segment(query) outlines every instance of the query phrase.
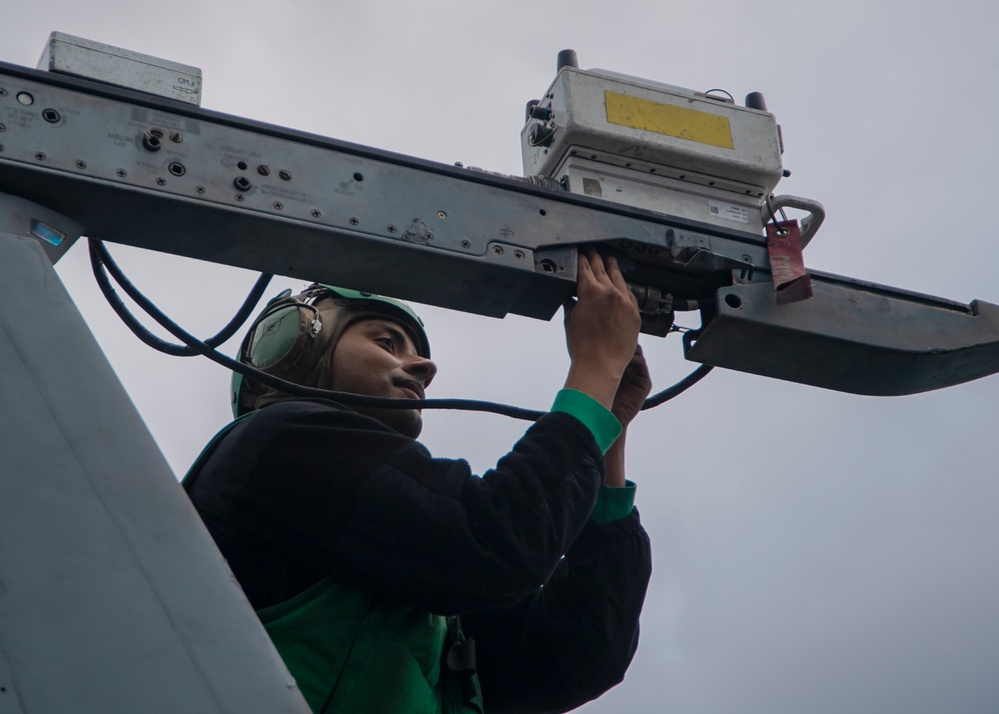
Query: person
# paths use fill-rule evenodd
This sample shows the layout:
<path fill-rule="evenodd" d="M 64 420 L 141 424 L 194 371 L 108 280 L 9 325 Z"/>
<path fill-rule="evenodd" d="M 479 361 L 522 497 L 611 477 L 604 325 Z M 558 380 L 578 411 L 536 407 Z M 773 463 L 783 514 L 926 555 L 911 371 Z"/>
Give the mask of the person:
<path fill-rule="evenodd" d="M 242 379 L 235 387 L 236 411 L 249 410 L 210 444 L 184 481 L 186 490 L 314 712 L 554 712 L 576 708 L 620 682 L 636 650 L 642 605 L 651 571 L 650 543 L 633 505 L 635 485 L 625 480 L 624 435 L 652 385 L 638 341 L 639 311 L 614 259 L 581 252 L 576 300 L 566 305 L 565 329 L 571 369 L 555 403 L 490 471 L 477 478 L 466 461 L 435 458 L 417 441 L 423 421 L 420 410 L 342 406 L 334 401 L 298 398 Z M 371 396 L 422 399 L 436 372 L 422 324 L 408 306 L 385 298 L 315 285 L 298 298 L 285 297 L 267 308 L 244 341 L 240 359 L 305 385 Z"/>

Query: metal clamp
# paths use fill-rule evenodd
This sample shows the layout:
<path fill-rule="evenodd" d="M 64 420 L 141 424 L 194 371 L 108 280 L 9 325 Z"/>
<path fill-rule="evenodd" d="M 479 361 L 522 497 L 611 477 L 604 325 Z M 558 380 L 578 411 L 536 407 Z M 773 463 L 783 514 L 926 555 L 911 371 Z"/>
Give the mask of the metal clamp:
<path fill-rule="evenodd" d="M 801 220 L 801 244 L 802 248 L 806 247 L 818 230 L 825 218 L 825 210 L 821 203 L 816 200 L 790 195 L 780 195 L 772 198 L 769 202 L 765 202 L 762 210 L 764 223 L 772 219 L 774 214 L 784 208 L 793 208 L 806 211 L 810 214 Z"/>

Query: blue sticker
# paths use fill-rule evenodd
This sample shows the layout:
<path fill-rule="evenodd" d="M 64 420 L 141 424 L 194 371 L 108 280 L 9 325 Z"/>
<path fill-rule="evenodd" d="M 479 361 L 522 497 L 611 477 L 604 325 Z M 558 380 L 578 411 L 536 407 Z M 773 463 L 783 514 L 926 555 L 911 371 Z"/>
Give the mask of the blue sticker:
<path fill-rule="evenodd" d="M 65 239 L 65 234 L 41 222 L 36 219 L 32 219 L 30 231 L 32 235 L 46 242 L 55 247 L 59 247 Z"/>

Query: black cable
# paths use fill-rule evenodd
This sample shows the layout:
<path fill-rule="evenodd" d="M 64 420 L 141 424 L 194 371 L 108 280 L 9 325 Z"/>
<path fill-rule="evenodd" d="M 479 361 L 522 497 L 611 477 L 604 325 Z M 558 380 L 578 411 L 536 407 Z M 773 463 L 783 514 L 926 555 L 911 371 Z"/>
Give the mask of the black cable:
<path fill-rule="evenodd" d="M 184 356 L 198 354 L 244 376 L 286 393 L 306 398 L 333 401 L 349 406 L 359 406 L 372 408 L 431 409 L 446 409 L 468 411 L 482 411 L 534 422 L 548 412 L 527 409 L 482 400 L 460 399 L 401 399 L 369 396 L 311 388 L 281 379 L 231 358 L 217 351 L 214 346 L 198 339 L 184 330 L 161 311 L 127 279 L 115 263 L 101 241 L 90 239 L 90 252 L 93 271 L 99 287 L 112 308 L 135 335 L 148 346 L 168 354 Z M 149 332 L 131 313 L 115 291 L 105 270 L 111 273 L 133 301 L 165 329 L 185 345 L 176 345 L 161 339 Z M 713 368 L 703 365 L 685 379 L 647 399 L 641 410 L 652 408 L 680 394 L 705 376 Z M 261 276 L 251 296 L 259 290 L 261 295 L 271 276 Z M 213 340 L 217 339 L 232 328 L 233 333 L 240 326 L 233 319 Z M 249 296 L 240 312 L 248 314 L 260 296 L 251 302 Z M 248 302 L 251 308 L 245 309 Z"/>
<path fill-rule="evenodd" d="M 486 411 L 524 420 L 535 421 L 547 412 L 531 410 L 479 400 L 461 399 L 400 399 L 368 396 L 311 388 L 278 378 L 226 356 L 181 328 L 163 313 L 130 283 L 129 296 L 157 322 L 193 351 L 244 376 L 281 391 L 301 397 L 336 401 L 344 405 L 377 408 L 420 408 Z M 113 309 L 140 340 L 157 350 L 173 354 L 172 349 L 178 347 L 153 335 L 138 322 L 115 292 L 104 269 L 108 267 L 102 259 L 100 247 L 92 247 L 91 254 L 92 266 L 100 288 Z"/>
<path fill-rule="evenodd" d="M 684 378 L 672 386 L 648 398 L 640 409 L 645 410 L 653 408 L 677 396 L 688 389 L 706 376 L 713 368 L 713 366 L 702 364 L 696 369 Z"/>
<path fill-rule="evenodd" d="M 266 290 L 273 276 L 272 274 L 261 274 L 234 317 L 215 335 L 203 341 L 205 345 L 217 347 L 230 339 L 249 317 Z M 197 356 L 198 352 L 185 345 L 176 345 L 160 339 L 147 330 L 134 318 L 114 291 L 109 282 L 106 286 L 114 296 L 111 306 L 136 335 L 146 344 L 158 350 L 174 356 Z M 129 296 L 138 304 L 148 301 L 128 279 L 113 259 L 102 241 L 89 239 L 91 261 L 99 286 L 103 282 L 97 271 L 97 264 L 102 265 Z M 160 320 L 150 313 L 165 329 L 170 330 L 166 322 L 173 322 L 161 314 L 166 323 Z"/>

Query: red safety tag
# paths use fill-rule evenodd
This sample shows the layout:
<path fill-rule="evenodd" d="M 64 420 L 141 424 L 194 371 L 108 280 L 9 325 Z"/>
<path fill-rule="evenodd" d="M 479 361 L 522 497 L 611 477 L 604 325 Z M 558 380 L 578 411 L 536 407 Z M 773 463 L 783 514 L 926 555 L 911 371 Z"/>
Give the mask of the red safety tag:
<path fill-rule="evenodd" d="M 812 287 L 810 277 L 804 267 L 801 242 L 800 229 L 797 220 L 770 223 L 766 225 L 768 251 L 777 305 L 799 301 L 812 297 Z"/>

